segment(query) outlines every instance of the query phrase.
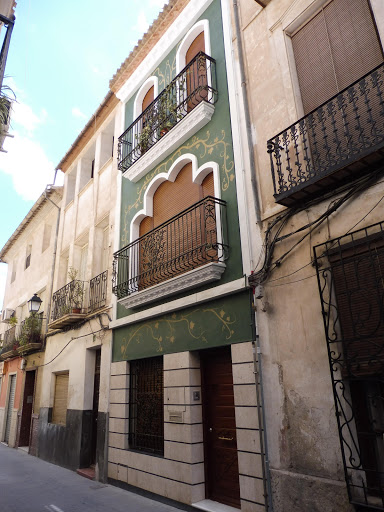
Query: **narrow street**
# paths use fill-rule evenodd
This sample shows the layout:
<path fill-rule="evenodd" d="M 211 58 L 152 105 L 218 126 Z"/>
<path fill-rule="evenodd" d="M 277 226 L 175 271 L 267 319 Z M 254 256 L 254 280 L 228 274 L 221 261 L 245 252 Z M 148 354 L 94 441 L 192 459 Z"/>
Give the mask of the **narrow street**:
<path fill-rule="evenodd" d="M 151 511 L 166 512 L 174 512 L 178 509 L 116 487 L 89 480 L 61 467 L 53 465 L 19 450 L 8 448 L 5 444 L 0 444 L 0 512 L 124 512 L 147 512 Z"/>

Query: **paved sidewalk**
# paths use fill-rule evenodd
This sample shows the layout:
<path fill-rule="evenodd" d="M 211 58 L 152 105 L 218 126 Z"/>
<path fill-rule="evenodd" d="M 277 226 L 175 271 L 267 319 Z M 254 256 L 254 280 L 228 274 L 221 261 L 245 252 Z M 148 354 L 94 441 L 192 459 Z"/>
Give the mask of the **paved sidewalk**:
<path fill-rule="evenodd" d="M 180 509 L 167 505 L 119 488 L 86 479 L 69 470 L 51 464 L 30 455 L 21 450 L 16 450 L 0 443 L 0 512 L 7 512 L 153 512 L 174 512 Z"/>

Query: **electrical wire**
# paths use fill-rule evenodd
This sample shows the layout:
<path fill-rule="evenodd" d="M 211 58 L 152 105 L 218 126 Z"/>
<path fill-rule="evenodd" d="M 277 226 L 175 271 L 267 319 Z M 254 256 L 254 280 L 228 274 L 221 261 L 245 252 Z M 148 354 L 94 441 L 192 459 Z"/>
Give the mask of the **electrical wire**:
<path fill-rule="evenodd" d="M 261 283 L 265 282 L 269 275 L 275 268 L 279 267 L 284 259 L 308 236 L 344 204 L 352 198 L 368 188 L 375 180 L 377 185 L 383 181 L 376 181 L 380 170 L 375 173 L 359 181 L 345 193 L 342 197 L 331 202 L 326 211 L 321 214 L 317 219 L 302 226 L 296 230 L 281 237 L 279 235 L 286 224 L 291 217 L 318 202 L 320 198 L 302 207 L 289 209 L 279 216 L 269 225 L 265 235 L 265 241 L 263 245 L 265 249 L 265 254 L 263 266 L 260 270 L 253 274 L 252 281 Z M 272 258 L 275 246 L 279 242 L 284 240 L 311 227 L 307 233 L 300 238 L 296 243 L 274 262 L 272 264 Z M 384 199 L 383 195 L 376 204 L 353 226 L 346 233 L 350 232 L 370 214 L 380 203 Z M 290 273 L 275 279 L 269 282 L 280 280 L 295 274 L 304 268 L 314 263 L 313 258 L 310 262 L 297 269 Z M 279 223 L 276 233 L 272 236 L 272 230 Z M 314 276 L 316 274 L 303 278 L 303 280 Z M 282 284 L 288 284 L 299 281 L 293 281 Z"/>
<path fill-rule="evenodd" d="M 71 338 L 68 342 L 53 359 L 46 363 L 39 365 L 36 366 L 36 368 L 46 366 L 52 363 L 67 347 L 73 340 L 79 339 L 84 337 L 89 336 L 92 334 L 94 335 L 99 332 L 103 331 L 105 329 L 100 329 L 96 331 L 93 331 L 90 333 L 74 337 L 71 337 Z"/>

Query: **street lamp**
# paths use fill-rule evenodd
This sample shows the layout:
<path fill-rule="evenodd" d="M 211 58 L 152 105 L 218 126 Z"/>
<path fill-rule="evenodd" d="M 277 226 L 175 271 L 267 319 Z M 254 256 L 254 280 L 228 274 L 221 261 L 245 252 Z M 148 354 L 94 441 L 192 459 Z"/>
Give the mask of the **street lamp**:
<path fill-rule="evenodd" d="M 28 302 L 28 309 L 30 313 L 36 313 L 39 311 L 42 301 L 37 295 L 36 292 Z"/>

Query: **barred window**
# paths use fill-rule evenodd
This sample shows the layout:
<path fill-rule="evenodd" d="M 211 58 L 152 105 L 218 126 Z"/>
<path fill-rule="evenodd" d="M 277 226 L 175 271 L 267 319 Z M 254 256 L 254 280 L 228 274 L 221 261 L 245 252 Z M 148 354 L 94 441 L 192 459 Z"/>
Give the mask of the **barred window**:
<path fill-rule="evenodd" d="M 163 357 L 155 357 L 146 359 L 134 361 L 130 362 L 130 397 L 129 444 L 130 448 L 160 455 L 164 454 L 164 425 L 163 402 Z"/>

